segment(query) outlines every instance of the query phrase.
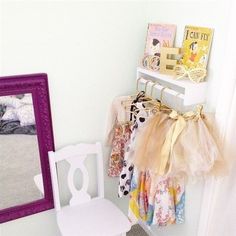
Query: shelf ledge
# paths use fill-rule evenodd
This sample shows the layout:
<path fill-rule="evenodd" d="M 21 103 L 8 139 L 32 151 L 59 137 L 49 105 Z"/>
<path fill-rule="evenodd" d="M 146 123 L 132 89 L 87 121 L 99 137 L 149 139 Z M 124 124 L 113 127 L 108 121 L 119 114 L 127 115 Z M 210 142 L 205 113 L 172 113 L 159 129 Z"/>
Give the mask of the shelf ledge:
<path fill-rule="evenodd" d="M 169 88 L 165 90 L 166 94 L 170 94 L 172 97 L 174 93 L 175 94 L 179 93 L 183 96 L 180 96 L 183 101 L 183 106 L 188 106 L 205 103 L 206 100 L 207 82 L 195 83 L 187 79 L 179 80 L 174 79 L 174 76 L 167 75 L 145 69 L 141 67 L 137 67 L 137 79 L 141 78 L 141 77 L 147 80 L 151 80 L 154 82 L 158 82 L 163 87 L 167 87 Z M 155 88 L 157 87 L 159 86 L 155 86 Z M 143 80 L 142 83 L 144 83 Z M 175 93 L 173 91 L 174 89 Z"/>

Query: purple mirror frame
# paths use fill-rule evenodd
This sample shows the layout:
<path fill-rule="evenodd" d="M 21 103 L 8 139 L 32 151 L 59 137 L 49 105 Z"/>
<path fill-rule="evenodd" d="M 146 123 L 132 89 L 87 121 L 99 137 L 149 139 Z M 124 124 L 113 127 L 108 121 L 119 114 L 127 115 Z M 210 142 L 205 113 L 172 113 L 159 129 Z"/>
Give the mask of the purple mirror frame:
<path fill-rule="evenodd" d="M 39 200 L 22 205 L 12 207 L 0 210 L 0 223 L 6 222 L 12 220 L 29 215 L 44 211 L 50 209 L 54 208 L 53 200 L 52 185 L 51 180 L 49 163 L 48 156 L 48 151 L 54 150 L 54 145 L 52 123 L 50 107 L 49 93 L 47 75 L 48 74 L 40 74 L 20 75 L 14 76 L 10 76 L 0 77 L 0 96 L 14 95 L 26 93 L 31 93 L 33 98 L 33 102 L 35 115 L 36 125 L 37 132 L 41 166 L 43 179 L 44 189 L 44 198 Z"/>

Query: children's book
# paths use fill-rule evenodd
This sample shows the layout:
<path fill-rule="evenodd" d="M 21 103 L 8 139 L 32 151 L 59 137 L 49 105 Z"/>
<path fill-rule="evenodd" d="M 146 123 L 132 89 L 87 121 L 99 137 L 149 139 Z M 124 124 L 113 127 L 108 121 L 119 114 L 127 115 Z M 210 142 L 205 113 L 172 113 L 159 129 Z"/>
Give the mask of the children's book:
<path fill-rule="evenodd" d="M 148 24 L 147 37 L 146 39 L 145 56 L 148 55 L 160 56 L 160 48 L 163 47 L 173 47 L 176 31 L 176 25 L 166 24 Z"/>
<path fill-rule="evenodd" d="M 183 53 L 182 64 L 186 66 L 186 67 L 190 69 L 195 68 L 206 68 L 207 66 L 213 35 L 213 29 L 209 28 L 201 27 L 189 26 L 185 26 L 184 38 L 182 48 L 183 46 Z"/>

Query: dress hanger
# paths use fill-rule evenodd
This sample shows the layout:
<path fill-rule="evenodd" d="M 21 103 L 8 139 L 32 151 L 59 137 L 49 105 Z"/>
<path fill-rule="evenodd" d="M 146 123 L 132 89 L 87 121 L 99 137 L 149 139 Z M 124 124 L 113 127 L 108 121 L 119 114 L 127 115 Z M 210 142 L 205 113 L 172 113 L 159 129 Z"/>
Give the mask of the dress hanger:
<path fill-rule="evenodd" d="M 136 84 L 136 94 L 130 96 L 130 98 L 125 100 L 120 103 L 124 106 L 126 107 L 124 108 L 130 108 L 128 107 L 132 106 L 132 102 L 135 100 L 137 100 L 141 98 L 143 98 L 143 100 L 152 100 L 152 98 L 146 95 L 147 93 L 147 87 L 148 83 L 151 83 L 152 81 L 144 79 L 145 78 L 139 77 L 141 78 L 137 79 Z M 139 82 L 142 78 L 143 79 L 146 81 L 145 84 L 144 91 L 139 91 Z"/>
<path fill-rule="evenodd" d="M 158 111 L 160 106 L 160 102 L 153 98 L 153 89 L 155 85 L 159 84 L 160 83 L 156 82 L 153 83 L 153 81 L 147 80 L 146 84 L 145 82 L 145 87 L 144 92 L 147 93 L 147 87 L 148 83 L 152 83 L 154 84 L 151 87 L 151 93 L 148 97 L 146 94 L 145 98 L 149 99 L 146 101 L 142 101 L 143 106 L 144 105 L 148 105 L 144 108 L 140 109 L 136 108 L 134 112 L 130 111 L 131 106 L 128 106 L 129 110 L 126 112 L 129 112 L 137 114 L 138 111 L 151 111 L 155 113 Z"/>
<path fill-rule="evenodd" d="M 131 104 L 134 100 L 145 96 L 145 91 L 139 91 L 139 81 L 144 78 L 141 77 L 137 79 L 136 84 L 136 93 L 132 95 L 128 96 L 131 97 L 123 101 L 121 101 L 121 104 L 126 107 L 132 106 L 131 105 Z"/>

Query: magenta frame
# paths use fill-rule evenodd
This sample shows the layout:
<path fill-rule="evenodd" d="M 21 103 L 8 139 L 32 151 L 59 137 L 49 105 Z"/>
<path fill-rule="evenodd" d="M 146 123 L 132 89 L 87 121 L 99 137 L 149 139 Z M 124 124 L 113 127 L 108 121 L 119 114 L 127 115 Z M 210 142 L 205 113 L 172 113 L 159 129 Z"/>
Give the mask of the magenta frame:
<path fill-rule="evenodd" d="M 50 172 L 49 162 L 48 155 L 48 151 L 54 151 L 54 145 L 52 124 L 48 84 L 47 74 L 41 73 L 43 74 L 34 74 L 24 75 L 10 76 L 0 77 L 0 96 L 12 95 L 28 93 L 32 93 L 33 100 L 36 123 L 39 150 L 40 154 L 40 159 L 43 179 L 44 187 L 44 198 L 39 200 L 22 205 L 12 207 L 0 210 L 0 223 L 12 220 L 40 212 L 50 209 L 54 208 L 53 199 L 52 186 Z"/>

